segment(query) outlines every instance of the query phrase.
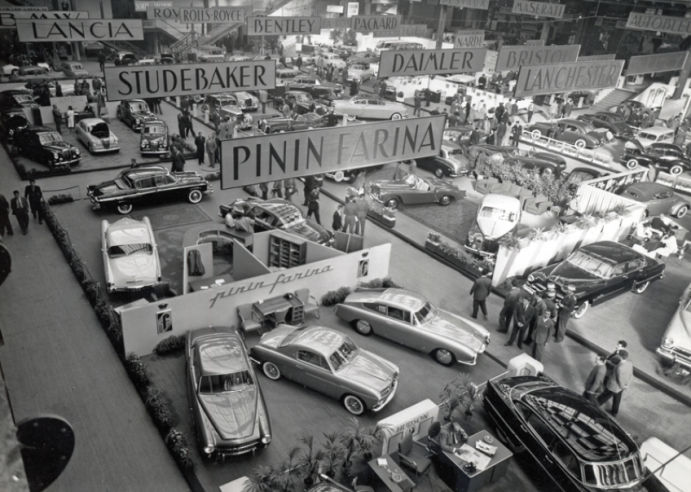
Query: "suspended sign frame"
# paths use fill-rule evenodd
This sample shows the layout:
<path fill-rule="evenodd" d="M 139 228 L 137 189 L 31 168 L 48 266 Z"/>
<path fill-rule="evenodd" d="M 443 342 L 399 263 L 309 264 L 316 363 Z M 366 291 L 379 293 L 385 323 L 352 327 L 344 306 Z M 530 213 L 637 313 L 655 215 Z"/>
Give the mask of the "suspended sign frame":
<path fill-rule="evenodd" d="M 409 76 L 479 72 L 483 70 L 487 48 L 473 48 L 471 49 L 395 50 L 385 50 L 381 52 L 380 57 L 378 77 L 401 76 Z"/>
<path fill-rule="evenodd" d="M 287 17 L 265 16 L 252 16 L 247 18 L 247 35 L 278 35 L 301 34 L 320 34 L 321 30 L 321 17 Z"/>
<path fill-rule="evenodd" d="M 590 90 L 616 87 L 618 80 L 621 75 L 624 64 L 624 60 L 615 60 L 613 61 L 592 61 L 535 66 L 522 66 L 519 73 L 515 89 L 515 97 L 521 97 L 535 95 L 568 92 L 576 90 Z"/>
<path fill-rule="evenodd" d="M 81 41 L 127 41 L 144 40 L 143 24 L 141 19 L 78 19 L 74 20 L 64 19 L 16 19 L 19 42 L 55 42 L 64 41 L 68 42 Z"/>

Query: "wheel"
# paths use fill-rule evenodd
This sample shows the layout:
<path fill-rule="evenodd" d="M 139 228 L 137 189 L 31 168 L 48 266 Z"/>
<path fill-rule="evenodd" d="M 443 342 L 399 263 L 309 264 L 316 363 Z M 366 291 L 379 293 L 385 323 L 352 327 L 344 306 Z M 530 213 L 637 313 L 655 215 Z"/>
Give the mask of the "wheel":
<path fill-rule="evenodd" d="M 390 118 L 392 120 L 398 120 L 402 119 L 402 118 L 401 114 L 397 113 L 393 113 Z"/>
<path fill-rule="evenodd" d="M 117 209 L 120 214 L 125 215 L 129 214 L 132 210 L 133 206 L 131 203 L 121 203 L 117 205 Z"/>
<path fill-rule="evenodd" d="M 355 330 L 362 335 L 366 336 L 370 336 L 373 332 L 372 327 L 370 323 L 364 320 L 354 320 L 352 323 Z"/>
<path fill-rule="evenodd" d="M 650 283 L 650 281 L 646 281 L 646 282 L 639 284 L 638 285 L 634 287 L 633 292 L 637 294 L 640 294 L 644 292 L 648 287 Z"/>
<path fill-rule="evenodd" d="M 682 166 L 678 165 L 673 165 L 670 170 L 670 174 L 676 176 L 680 175 L 683 171 L 684 170 Z"/>
<path fill-rule="evenodd" d="M 189 192 L 188 197 L 189 202 L 194 204 L 198 203 L 202 200 L 203 194 L 200 190 L 196 189 L 194 189 Z"/>
<path fill-rule="evenodd" d="M 435 360 L 439 363 L 445 366 L 451 366 L 455 361 L 455 357 L 453 353 L 448 350 L 439 348 L 441 349 L 436 349 L 433 353 Z"/>
<path fill-rule="evenodd" d="M 263 362 L 262 369 L 264 373 L 269 379 L 273 380 L 277 380 L 281 377 L 281 373 L 279 368 L 275 364 L 271 362 Z"/>
<path fill-rule="evenodd" d="M 444 196 L 443 195 L 439 201 L 439 205 L 443 206 L 447 206 L 451 203 L 452 199 L 452 197 L 447 195 Z"/>
<path fill-rule="evenodd" d="M 386 206 L 389 208 L 396 209 L 399 207 L 400 203 L 398 198 L 392 197 L 393 198 L 389 198 L 386 202 Z"/>
<path fill-rule="evenodd" d="M 440 167 L 436 167 L 434 171 L 434 175 L 438 178 L 441 179 L 444 177 L 445 173 L 444 174 L 444 169 Z"/>
<path fill-rule="evenodd" d="M 686 215 L 688 211 L 688 207 L 687 206 L 683 206 L 673 215 L 677 218 L 681 218 L 685 216 Z"/>
<path fill-rule="evenodd" d="M 343 171 L 336 171 L 338 172 L 334 173 L 334 179 L 336 182 L 340 182 L 343 181 L 345 176 Z"/>
<path fill-rule="evenodd" d="M 575 146 L 580 149 L 582 149 L 586 148 L 586 144 L 585 140 L 581 139 L 580 139 L 575 142 Z"/>
<path fill-rule="evenodd" d="M 536 129 L 531 132 L 531 136 L 534 140 L 538 140 L 542 135 L 541 131 Z"/>
<path fill-rule="evenodd" d="M 626 164 L 627 169 L 628 169 L 632 170 L 638 167 L 639 163 L 637 160 L 638 159 L 631 159 L 627 161 Z"/>
<path fill-rule="evenodd" d="M 343 404 L 346 410 L 350 413 L 357 416 L 363 414 L 366 408 L 363 402 L 359 397 L 352 395 L 346 395 L 343 400 Z"/>
<path fill-rule="evenodd" d="M 590 305 L 589 301 L 584 301 L 583 303 L 578 306 L 574 312 L 573 317 L 576 319 L 578 319 L 584 316 L 584 315 L 587 311 Z"/>

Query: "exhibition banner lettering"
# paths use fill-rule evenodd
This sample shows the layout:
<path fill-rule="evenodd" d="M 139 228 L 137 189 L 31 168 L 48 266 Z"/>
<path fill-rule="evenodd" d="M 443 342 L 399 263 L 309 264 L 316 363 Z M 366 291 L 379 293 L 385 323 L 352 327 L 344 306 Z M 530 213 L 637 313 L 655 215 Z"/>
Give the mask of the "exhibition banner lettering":
<path fill-rule="evenodd" d="M 225 189 L 319 173 L 332 172 L 365 166 L 438 155 L 441 147 L 446 115 L 423 117 L 310 130 L 222 140 L 221 189 Z"/>
<path fill-rule="evenodd" d="M 351 18 L 343 17 L 333 17 L 329 18 L 321 18 L 321 29 L 350 29 L 351 25 Z"/>
<path fill-rule="evenodd" d="M 248 35 L 277 35 L 300 34 L 320 34 L 321 30 L 321 17 L 274 17 L 270 16 L 258 17 L 247 17 Z"/>
<path fill-rule="evenodd" d="M 612 61 L 592 61 L 536 66 L 521 66 L 515 89 L 515 97 L 543 94 L 547 94 L 577 90 L 586 90 L 610 88 L 615 87 L 623 69 L 624 63 L 622 59 Z"/>
<path fill-rule="evenodd" d="M 213 63 L 141 66 L 105 67 L 105 79 L 108 100 L 114 101 L 135 98 L 163 97 L 236 91 L 243 91 L 275 88 L 276 68 L 276 60 L 261 60 L 257 61 L 241 61 Z"/>
<path fill-rule="evenodd" d="M 480 48 L 484 46 L 485 30 L 470 30 L 468 31 L 458 31 L 455 36 L 454 48 Z"/>
<path fill-rule="evenodd" d="M 691 18 L 687 18 L 630 12 L 625 28 L 639 30 L 659 31 L 662 33 L 691 35 Z"/>
<path fill-rule="evenodd" d="M 485 10 L 489 10 L 489 0 L 439 0 L 439 5 L 445 5 L 460 8 L 469 8 Z"/>
<path fill-rule="evenodd" d="M 523 65 L 543 65 L 576 62 L 580 49 L 580 45 L 573 45 L 551 46 L 547 47 L 541 46 L 530 46 L 522 45 L 520 46 L 503 46 L 499 52 L 497 59 L 496 71 L 502 71 L 517 70 Z"/>
<path fill-rule="evenodd" d="M 474 49 L 450 49 L 428 50 L 386 50 L 381 52 L 378 77 L 399 76 L 408 76 L 478 72 L 483 71 L 487 48 L 476 48 Z"/>
<path fill-rule="evenodd" d="M 69 42 L 82 41 L 131 41 L 144 39 L 142 20 L 138 19 L 130 19 L 126 20 L 114 19 L 73 20 L 65 19 L 53 20 L 43 19 L 16 19 L 19 42 L 56 42 L 65 41 Z"/>
<path fill-rule="evenodd" d="M 0 11 L 22 12 L 27 11 L 47 11 L 49 7 L 41 6 L 23 6 L 19 7 L 11 6 L 13 7 L 5 6 L 1 6 Z"/>
<path fill-rule="evenodd" d="M 365 33 L 371 32 L 375 34 L 382 31 L 389 32 L 395 32 L 397 36 L 401 25 L 400 16 L 386 15 L 371 15 L 369 16 L 358 16 L 335 18 L 321 18 L 321 29 L 351 29 L 356 32 Z"/>
<path fill-rule="evenodd" d="M 5 28 L 16 28 L 16 19 L 88 19 L 89 15 L 88 11 L 16 11 L 10 12 L 0 11 L 0 29 Z"/>
<path fill-rule="evenodd" d="M 161 7 L 151 6 L 147 8 L 147 19 L 153 19 L 170 20 L 185 23 L 212 23 L 241 22 L 245 22 L 245 8 L 237 7 L 214 7 L 210 8 L 178 7 Z"/>
<path fill-rule="evenodd" d="M 688 56 L 688 51 L 681 51 L 679 52 L 665 53 L 649 55 L 635 56 L 630 58 L 629 65 L 626 71 L 626 75 L 633 75 L 653 73 L 658 73 L 682 69 Z"/>
<path fill-rule="evenodd" d="M 512 11 L 515 14 L 519 14 L 542 17 L 563 18 L 565 10 L 565 5 L 556 3 L 547 3 L 524 0 L 514 0 Z"/>
<path fill-rule="evenodd" d="M 373 33 L 373 37 L 398 37 L 402 36 L 419 37 L 426 37 L 427 33 L 427 26 L 424 24 L 400 24 L 397 30 L 389 31 L 377 31 Z M 322 19 L 322 29 L 324 24 Z"/>
<path fill-rule="evenodd" d="M 136 12 L 146 12 L 149 7 L 168 7 L 168 8 L 173 6 L 172 0 L 135 0 L 134 4 Z"/>

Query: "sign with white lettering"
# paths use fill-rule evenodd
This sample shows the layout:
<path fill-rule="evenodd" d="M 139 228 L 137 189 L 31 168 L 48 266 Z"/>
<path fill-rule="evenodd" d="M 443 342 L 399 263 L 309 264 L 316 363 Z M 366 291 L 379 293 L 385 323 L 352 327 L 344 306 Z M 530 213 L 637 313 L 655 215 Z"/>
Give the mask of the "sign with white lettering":
<path fill-rule="evenodd" d="M 186 8 L 170 7 L 154 7 L 147 7 L 147 19 L 155 19 L 170 20 L 185 23 L 215 23 L 238 22 L 244 22 L 246 14 L 246 9 L 242 7 L 228 7 L 196 8 L 192 7 Z"/>
<path fill-rule="evenodd" d="M 445 5 L 460 8 L 471 8 L 475 9 L 488 10 L 489 6 L 489 0 L 439 0 L 439 5 Z"/>
<path fill-rule="evenodd" d="M 556 3 L 547 3 L 524 0 L 514 0 L 512 11 L 511 13 L 543 17 L 562 18 L 565 11 L 565 5 Z"/>
<path fill-rule="evenodd" d="M 71 20 L 67 19 L 57 20 L 39 19 L 16 19 L 19 42 L 98 41 L 112 40 L 123 41 L 144 40 L 142 21 L 138 19 L 130 19 L 126 20 L 116 19 Z"/>
<path fill-rule="evenodd" d="M 428 50 L 385 50 L 381 52 L 378 77 L 399 76 L 407 76 L 477 72 L 483 70 L 487 48 L 477 48 L 475 49 L 450 49 Z"/>
<path fill-rule="evenodd" d="M 145 66 L 105 67 L 105 79 L 108 100 L 114 101 L 128 99 L 216 93 L 221 92 L 243 91 L 275 88 L 276 60 L 261 60 L 257 61 L 242 61 L 211 63 Z"/>
<path fill-rule="evenodd" d="M 359 14 L 359 2 L 348 2 L 347 7 L 347 17 L 351 17 L 356 16 Z"/>
<path fill-rule="evenodd" d="M 593 61 L 555 64 L 539 66 L 521 66 L 515 89 L 515 97 L 543 94 L 547 94 L 577 90 L 586 90 L 610 88 L 615 87 L 623 69 L 624 63 L 623 59 L 612 61 Z"/>
<path fill-rule="evenodd" d="M 626 71 L 626 75 L 633 75 L 653 73 L 663 73 L 661 72 L 680 70 L 684 65 L 688 55 L 688 51 L 679 51 L 681 52 L 663 53 L 650 55 L 634 56 L 630 58 L 628 67 Z"/>
<path fill-rule="evenodd" d="M 595 55 L 579 56 L 577 61 L 587 61 L 608 60 L 614 60 L 616 56 L 615 54 L 601 54 L 599 55 Z"/>
<path fill-rule="evenodd" d="M 635 12 L 630 12 L 625 28 L 639 30 L 659 31 L 662 33 L 677 34 L 681 34 L 686 36 L 691 35 L 691 18 L 687 18 L 639 13 Z"/>
<path fill-rule="evenodd" d="M 503 46 L 499 52 L 497 60 L 496 71 L 502 71 L 517 70 L 523 65 L 542 65 L 564 63 L 576 62 L 580 49 L 580 45 L 573 45 L 553 46 L 545 47 L 520 45 L 518 46 Z"/>
<path fill-rule="evenodd" d="M 342 5 L 327 5 L 327 10 L 325 10 L 329 13 L 343 13 L 344 8 L 343 7 Z"/>
<path fill-rule="evenodd" d="M 135 0 L 134 4 L 136 12 L 146 12 L 148 7 L 164 7 L 169 8 L 173 6 L 172 0 Z"/>
<path fill-rule="evenodd" d="M 88 11 L 26 11 L 6 12 L 0 11 L 0 29 L 12 28 L 16 28 L 16 19 L 88 19 L 89 15 Z"/>
<path fill-rule="evenodd" d="M 526 46 L 544 46 L 546 45 L 546 41 L 542 39 L 534 39 L 530 40 L 526 40 L 525 43 Z"/>
<path fill-rule="evenodd" d="M 484 46 L 485 30 L 468 30 L 466 31 L 458 31 L 455 36 L 455 40 L 454 45 L 455 48 L 480 48 Z"/>
<path fill-rule="evenodd" d="M 265 16 L 261 17 L 248 17 L 247 20 L 248 35 L 277 35 L 300 34 L 320 34 L 321 30 L 321 17 L 284 17 Z"/>
<path fill-rule="evenodd" d="M 222 141 L 221 190 L 264 182 L 298 177 L 316 173 L 335 172 L 364 166 L 437 155 L 440 150 L 446 114 L 421 118 L 414 118 L 284 133 L 232 139 Z"/>

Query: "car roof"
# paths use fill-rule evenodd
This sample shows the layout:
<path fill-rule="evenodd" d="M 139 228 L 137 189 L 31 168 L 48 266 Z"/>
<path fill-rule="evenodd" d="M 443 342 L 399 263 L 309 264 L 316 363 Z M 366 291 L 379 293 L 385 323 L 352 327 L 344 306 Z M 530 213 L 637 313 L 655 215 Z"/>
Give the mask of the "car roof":
<path fill-rule="evenodd" d="M 491 207 L 506 208 L 512 207 L 520 211 L 521 207 L 521 203 L 519 199 L 510 196 L 498 194 L 486 194 L 481 203 L 481 207 L 487 206 Z"/>
<path fill-rule="evenodd" d="M 662 149 L 671 149 L 676 150 L 683 153 L 683 149 L 680 146 L 673 143 L 665 142 L 654 142 L 647 148 Z"/>
<path fill-rule="evenodd" d="M 27 89 L 10 89 L 6 90 L 0 91 L 0 94 L 5 94 L 14 95 L 18 94 L 25 95 L 31 95 L 31 91 Z"/>
<path fill-rule="evenodd" d="M 649 196 L 653 194 L 671 190 L 672 189 L 664 185 L 658 183 L 648 182 L 641 182 L 637 183 L 634 183 L 626 187 L 624 191 L 629 190 L 634 190 L 639 192 L 644 195 L 648 195 Z"/>
<path fill-rule="evenodd" d="M 230 333 L 217 333 L 207 335 L 195 341 L 195 354 L 200 364 L 202 375 L 212 375 L 233 373 L 247 369 L 247 365 L 243 356 L 244 352 L 240 338 L 236 334 Z"/>
<path fill-rule="evenodd" d="M 141 221 L 126 217 L 109 225 L 106 232 L 106 236 L 110 245 L 122 245 L 148 243 L 151 241 L 151 237 L 150 232 L 145 223 Z"/>
<path fill-rule="evenodd" d="M 319 326 L 311 326 L 303 330 L 292 341 L 291 346 L 308 349 L 321 355 L 327 358 L 342 345 L 346 338 L 344 334 L 328 328 Z"/>
<path fill-rule="evenodd" d="M 57 131 L 53 128 L 48 127 L 44 126 L 31 126 L 26 129 L 30 130 L 36 133 L 52 133 Z"/>
<path fill-rule="evenodd" d="M 623 263 L 635 259 L 642 258 L 641 254 L 630 248 L 619 243 L 611 241 L 604 241 L 594 243 L 581 247 L 579 250 L 587 253 L 593 256 L 607 260 L 610 262 Z"/>
<path fill-rule="evenodd" d="M 418 311 L 427 303 L 427 299 L 422 295 L 403 289 L 393 288 L 389 288 L 383 291 L 379 290 L 358 290 L 349 296 L 349 301 L 365 303 L 382 302 L 395 307 L 409 311 Z"/>
<path fill-rule="evenodd" d="M 167 126 L 166 122 L 161 120 L 156 119 L 154 120 L 148 120 L 142 123 L 146 126 L 161 125 L 168 127 Z"/>
<path fill-rule="evenodd" d="M 142 99 L 127 99 L 129 100 L 125 100 L 122 102 L 126 104 L 135 103 L 144 103 L 146 102 Z"/>
<path fill-rule="evenodd" d="M 103 119 L 99 118 L 87 118 L 80 120 L 79 124 L 83 124 L 88 126 L 91 125 L 99 124 L 100 123 L 107 124 Z"/>
<path fill-rule="evenodd" d="M 649 127 L 643 130 L 641 130 L 641 132 L 656 135 L 661 135 L 670 133 L 674 133 L 674 130 L 670 128 L 658 126 L 652 126 L 654 127 Z"/>
<path fill-rule="evenodd" d="M 301 216 L 299 208 L 287 201 L 282 199 L 271 199 L 269 200 L 253 202 L 247 202 L 257 207 L 269 211 L 275 215 L 284 218 L 292 218 L 296 215 Z"/>
<path fill-rule="evenodd" d="M 166 168 L 159 166 L 151 166 L 147 167 L 141 167 L 133 169 L 129 169 L 121 172 L 131 178 L 138 178 L 159 175 L 164 174 L 168 174 L 168 170 Z"/>

